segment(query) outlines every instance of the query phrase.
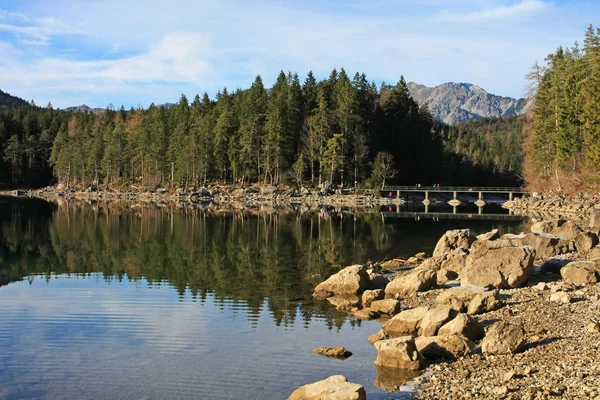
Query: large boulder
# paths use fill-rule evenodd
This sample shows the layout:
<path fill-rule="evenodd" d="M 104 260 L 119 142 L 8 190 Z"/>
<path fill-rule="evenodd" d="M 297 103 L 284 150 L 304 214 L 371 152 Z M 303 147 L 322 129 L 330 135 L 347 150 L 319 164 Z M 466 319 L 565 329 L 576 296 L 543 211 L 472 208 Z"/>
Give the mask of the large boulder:
<path fill-rule="evenodd" d="M 572 221 L 568 221 L 556 228 L 551 231 L 552 234 L 566 240 L 572 240 L 576 238 L 579 234 L 584 231 Z"/>
<path fill-rule="evenodd" d="M 579 252 L 587 252 L 599 244 L 598 234 L 592 232 L 582 232 L 574 238 L 573 242 L 575 249 Z"/>
<path fill-rule="evenodd" d="M 441 336 L 444 335 L 459 334 L 471 340 L 476 341 L 484 337 L 485 335 L 485 331 L 482 325 L 476 320 L 468 314 L 461 313 L 449 322 L 445 323 L 439 330 L 437 334 Z"/>
<path fill-rule="evenodd" d="M 489 355 L 504 355 L 517 353 L 523 350 L 526 344 L 525 332 L 522 326 L 506 322 L 507 321 L 499 321 L 490 328 L 487 333 L 481 344 L 483 353 Z"/>
<path fill-rule="evenodd" d="M 482 234 L 476 236 L 476 239 L 479 241 L 484 241 L 493 240 L 497 237 L 499 229 L 493 229 L 492 231 Z"/>
<path fill-rule="evenodd" d="M 435 301 L 436 304 L 441 305 L 446 305 L 451 307 L 458 312 L 465 312 L 467 309 L 471 301 L 477 294 L 484 293 L 484 289 L 477 287 L 457 287 L 446 290 L 439 294 Z"/>
<path fill-rule="evenodd" d="M 377 300 L 380 300 L 384 298 L 385 294 L 384 290 L 380 289 L 375 289 L 377 290 L 367 290 L 362 294 L 361 299 L 361 304 L 363 308 L 365 308 L 370 307 L 373 302 Z"/>
<path fill-rule="evenodd" d="M 394 337 L 410 335 L 414 336 L 418 335 L 421 322 L 429 310 L 429 308 L 424 306 L 423 306 L 403 311 L 393 317 L 383 325 L 383 330 L 390 335 Z"/>
<path fill-rule="evenodd" d="M 401 304 L 399 300 L 393 299 L 387 299 L 383 300 L 376 300 L 371 303 L 371 309 L 380 313 L 385 314 L 392 315 L 396 314 L 401 311 Z"/>
<path fill-rule="evenodd" d="M 471 354 L 475 346 L 469 339 L 459 334 L 449 334 L 447 335 L 443 335 L 428 337 L 419 337 L 415 339 L 415 343 L 420 354 L 425 358 L 430 360 L 447 359 L 454 360 Z"/>
<path fill-rule="evenodd" d="M 289 396 L 288 400 L 366 400 L 366 393 L 362 385 L 348 382 L 344 376 L 340 375 L 334 375 L 324 380 L 303 386 L 297 389 Z"/>
<path fill-rule="evenodd" d="M 417 370 L 421 369 L 423 362 L 422 357 L 417 350 L 413 336 L 404 336 L 375 342 L 374 345 L 378 350 L 378 354 L 374 364 L 387 367 L 411 370 Z"/>
<path fill-rule="evenodd" d="M 470 253 L 468 249 L 461 247 L 453 250 L 449 253 L 441 264 L 441 270 L 447 270 L 455 272 L 458 274 L 460 274 L 466 264 L 466 261 L 469 254 Z"/>
<path fill-rule="evenodd" d="M 599 282 L 599 270 L 595 262 L 589 261 L 574 261 L 576 262 L 571 262 L 561 268 L 560 272 L 563 279 L 579 284 L 591 284 Z"/>
<path fill-rule="evenodd" d="M 423 271 L 430 270 L 437 271 L 441 269 L 442 264 L 446 258 L 446 254 L 438 256 L 428 258 L 423 261 L 419 266 L 414 269 L 414 271 Z"/>
<path fill-rule="evenodd" d="M 528 246 L 516 247 L 502 247 L 495 245 L 495 242 L 487 242 L 486 246 L 478 246 L 476 250 L 473 250 L 467 259 L 466 265 L 461 274 L 461 285 L 471 285 L 488 288 L 513 288 L 522 286 L 530 277 L 533 269 L 534 253 L 533 249 Z"/>
<path fill-rule="evenodd" d="M 467 314 L 475 315 L 492 311 L 496 310 L 502 307 L 504 303 L 499 299 L 499 290 L 493 290 L 476 294 L 473 298 L 469 303 L 467 309 Z"/>
<path fill-rule="evenodd" d="M 403 276 L 397 278 L 388 283 L 385 289 L 386 296 L 389 297 L 397 296 L 402 297 L 406 297 L 418 292 L 424 291 L 429 289 L 436 285 L 437 279 L 435 271 L 429 270 L 425 270 L 421 271 L 415 271 Z"/>
<path fill-rule="evenodd" d="M 545 233 L 549 233 L 563 225 L 567 221 L 563 220 L 553 220 L 551 221 L 540 221 L 533 224 L 530 229 L 532 233 L 542 234 Z"/>
<path fill-rule="evenodd" d="M 596 246 L 590 250 L 588 254 L 588 258 L 591 260 L 600 260 L 600 246 Z"/>
<path fill-rule="evenodd" d="M 367 272 L 369 276 L 369 281 L 367 287 L 374 290 L 380 289 L 384 290 L 389 281 L 388 277 L 381 273 L 375 271 L 370 268 Z"/>
<path fill-rule="evenodd" d="M 461 230 L 451 230 L 446 232 L 439 240 L 434 250 L 433 255 L 434 257 L 449 253 L 453 250 L 460 247 L 469 248 L 470 246 L 476 239 L 475 235 L 468 229 L 463 229 Z"/>
<path fill-rule="evenodd" d="M 325 281 L 321 283 L 315 288 L 315 292 L 330 292 L 338 294 L 355 294 L 361 292 L 366 289 L 370 279 L 365 266 L 359 265 L 354 265 L 345 268 L 337 273 L 331 276 Z"/>
<path fill-rule="evenodd" d="M 327 298 L 327 301 L 331 304 L 336 307 L 337 310 L 342 311 L 349 311 L 353 308 L 358 306 L 360 301 L 359 297 L 354 295 L 350 295 L 346 294 L 347 295 L 337 295 Z"/>
<path fill-rule="evenodd" d="M 437 306 L 430 309 L 422 320 L 420 325 L 419 334 L 423 336 L 435 336 L 442 325 L 449 321 L 456 316 L 456 311 L 448 306 Z"/>
<path fill-rule="evenodd" d="M 565 254 L 569 251 L 570 245 L 570 241 L 565 239 L 560 238 L 551 234 L 537 234 L 531 245 L 535 250 L 536 258 L 541 258 L 545 259 L 553 257 L 557 255 Z"/>

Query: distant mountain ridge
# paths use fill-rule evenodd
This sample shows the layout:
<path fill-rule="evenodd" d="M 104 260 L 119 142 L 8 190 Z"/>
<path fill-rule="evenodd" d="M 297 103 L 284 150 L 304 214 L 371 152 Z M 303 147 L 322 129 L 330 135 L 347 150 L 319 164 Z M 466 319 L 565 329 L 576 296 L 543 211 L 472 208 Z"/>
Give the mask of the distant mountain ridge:
<path fill-rule="evenodd" d="M 517 115 L 527 112 L 527 100 L 498 96 L 488 92 L 476 85 L 468 83 L 458 83 L 450 82 L 439 85 L 433 88 L 411 82 L 407 86 L 412 97 L 420 104 L 426 103 L 429 107 L 430 111 L 435 118 L 448 124 L 452 124 L 463 121 L 488 117 L 495 117 Z"/>
<path fill-rule="evenodd" d="M 412 82 L 406 84 L 412 97 L 420 104 L 427 103 L 434 118 L 448 124 L 454 124 L 462 121 L 493 117 L 520 115 L 528 112 L 528 103 L 526 99 L 517 99 L 499 96 L 489 93 L 476 84 L 447 82 L 435 87 L 429 87 Z M 83 103 L 83 105 L 64 108 L 69 111 L 100 114 L 104 112 L 105 108 L 91 108 Z M 167 103 L 156 106 L 169 109 L 175 103 Z"/>
<path fill-rule="evenodd" d="M 9 94 L 0 90 L 0 109 L 3 108 L 27 107 L 30 105 L 28 102 L 18 97 Z"/>

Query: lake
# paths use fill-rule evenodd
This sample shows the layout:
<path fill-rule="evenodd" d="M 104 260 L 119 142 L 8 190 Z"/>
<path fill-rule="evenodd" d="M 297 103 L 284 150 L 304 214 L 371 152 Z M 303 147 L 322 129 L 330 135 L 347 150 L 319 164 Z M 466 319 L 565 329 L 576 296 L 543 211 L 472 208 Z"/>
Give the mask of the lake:
<path fill-rule="evenodd" d="M 470 228 L 479 234 L 498 227 L 502 233 L 522 231 L 522 220 L 490 220 L 429 218 L 415 214 L 414 218 L 382 218 L 382 213 L 324 212 L 301 213 L 219 212 L 187 208 L 134 207 L 125 205 L 83 203 L 55 205 L 39 200 L 0 198 L 0 399 L 285 399 L 297 387 L 338 373 L 365 386 L 369 399 L 394 399 L 404 395 L 385 391 L 402 380 L 392 371 L 378 371 L 373 364 L 377 351 L 366 340 L 382 326 L 376 321 L 361 321 L 336 310 L 327 301 L 314 301 L 311 296 L 314 286 L 346 265 L 395 257 L 406 258 L 422 250 L 430 254 L 440 236 L 448 229 Z M 344 362 L 312 354 L 315 347 L 343 345 L 355 354 Z M 506 210 L 486 206 L 485 212 L 506 214 Z"/>

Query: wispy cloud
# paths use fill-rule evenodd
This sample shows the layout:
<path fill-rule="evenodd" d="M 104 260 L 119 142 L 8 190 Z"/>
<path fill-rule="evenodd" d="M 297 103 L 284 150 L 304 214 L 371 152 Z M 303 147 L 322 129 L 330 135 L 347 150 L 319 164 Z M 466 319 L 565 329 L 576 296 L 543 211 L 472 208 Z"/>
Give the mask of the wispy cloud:
<path fill-rule="evenodd" d="M 31 18 L 21 13 L 11 12 L 4 10 L 0 10 L 0 32 L 6 32 L 15 35 L 21 43 L 31 45 L 48 45 L 51 41 L 52 37 L 62 35 L 80 35 L 85 34 L 81 30 L 66 24 L 60 20 L 54 17 Z"/>
<path fill-rule="evenodd" d="M 463 13 L 456 13 L 445 11 L 433 18 L 438 21 L 469 22 L 482 22 L 492 20 L 499 20 L 516 16 L 527 15 L 542 10 L 548 6 L 543 0 L 522 0 L 518 2 L 510 5 L 505 5 L 489 9 Z"/>

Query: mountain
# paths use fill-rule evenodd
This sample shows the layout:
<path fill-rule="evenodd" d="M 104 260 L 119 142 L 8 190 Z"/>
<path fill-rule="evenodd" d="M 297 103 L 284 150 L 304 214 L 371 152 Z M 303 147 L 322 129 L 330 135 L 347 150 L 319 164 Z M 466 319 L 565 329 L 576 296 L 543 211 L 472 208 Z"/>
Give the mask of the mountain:
<path fill-rule="evenodd" d="M 433 88 L 411 82 L 407 86 L 412 97 L 420 104 L 426 103 L 435 119 L 451 124 L 462 121 L 487 117 L 494 117 L 524 114 L 527 110 L 527 101 L 523 99 L 517 99 L 490 94 L 479 86 L 467 83 L 457 83 L 451 82 L 442 84 Z"/>
<path fill-rule="evenodd" d="M 77 106 L 73 106 L 65 108 L 64 110 L 74 112 L 80 112 L 89 113 L 102 114 L 106 110 L 102 108 L 93 108 L 93 109 L 88 106 L 84 104 L 83 105 Z"/>
<path fill-rule="evenodd" d="M 0 109 L 5 108 L 24 107 L 28 107 L 29 103 L 26 101 L 20 98 L 11 95 L 0 90 Z"/>

